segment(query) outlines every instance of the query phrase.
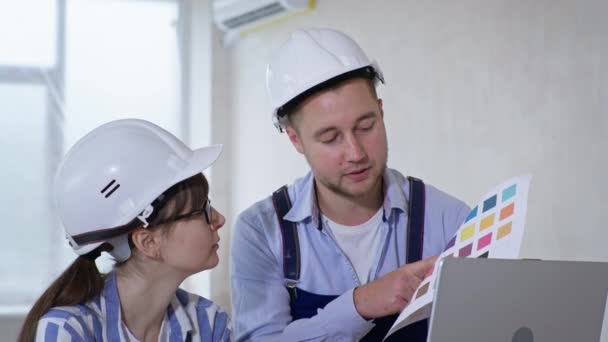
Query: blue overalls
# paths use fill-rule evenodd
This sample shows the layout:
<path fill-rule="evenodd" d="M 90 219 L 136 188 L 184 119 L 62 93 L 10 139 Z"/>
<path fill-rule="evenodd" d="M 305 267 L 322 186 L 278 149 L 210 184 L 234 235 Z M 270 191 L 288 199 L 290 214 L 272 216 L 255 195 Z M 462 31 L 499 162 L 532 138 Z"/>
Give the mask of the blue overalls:
<path fill-rule="evenodd" d="M 272 198 L 279 221 L 283 242 L 283 269 L 288 291 L 290 295 L 290 302 L 291 314 L 293 321 L 303 318 L 309 318 L 316 315 L 318 309 L 323 308 L 340 295 L 321 295 L 305 291 L 291 284 L 300 279 L 300 261 L 297 225 L 293 222 L 282 219 L 291 207 L 291 203 L 286 186 L 283 187 L 274 192 Z M 406 235 L 407 239 L 407 263 L 417 262 L 422 259 L 424 232 L 425 187 L 422 181 L 413 177 L 408 177 L 411 185 L 410 190 L 409 215 Z M 407 326 L 392 334 L 386 341 L 426 342 L 428 329 L 428 320 L 423 320 Z M 369 342 L 374 341 L 382 341 L 397 318 L 398 314 L 374 319 L 375 326 L 361 341 Z"/>

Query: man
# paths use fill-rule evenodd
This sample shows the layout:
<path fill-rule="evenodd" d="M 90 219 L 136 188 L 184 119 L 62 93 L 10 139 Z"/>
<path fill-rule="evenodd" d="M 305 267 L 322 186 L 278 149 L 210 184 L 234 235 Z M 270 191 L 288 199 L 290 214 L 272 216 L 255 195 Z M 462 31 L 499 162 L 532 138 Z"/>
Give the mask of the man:
<path fill-rule="evenodd" d="M 439 254 L 467 215 L 470 209 L 466 204 L 414 178 L 406 178 L 397 171 L 387 168 L 387 140 L 383 117 L 382 100 L 377 97 L 375 85 L 383 80 L 380 70 L 351 38 L 340 32 L 326 29 L 296 30 L 270 61 L 267 72 L 267 86 L 274 109 L 275 124 L 286 132 L 295 149 L 306 157 L 311 169 L 307 175 L 244 211 L 239 217 L 235 226 L 231 257 L 233 320 L 237 340 L 272 341 L 381 341 L 399 313 L 409 302 L 414 292 L 435 261 L 431 256 Z M 407 327 L 394 335 L 395 340 L 426 341 L 426 320 Z"/>

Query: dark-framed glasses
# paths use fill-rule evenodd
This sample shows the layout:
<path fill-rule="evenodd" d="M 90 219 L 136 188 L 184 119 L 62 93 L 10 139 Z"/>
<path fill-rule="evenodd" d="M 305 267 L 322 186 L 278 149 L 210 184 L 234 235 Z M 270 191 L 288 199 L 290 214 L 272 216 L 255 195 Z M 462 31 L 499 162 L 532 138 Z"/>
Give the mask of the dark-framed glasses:
<path fill-rule="evenodd" d="M 206 199 L 205 203 L 204 203 L 202 208 L 196 209 L 190 212 L 179 215 L 175 217 L 172 221 L 176 221 L 192 217 L 196 215 L 202 214 L 205 218 L 206 223 L 210 225 L 211 225 L 213 217 L 212 214 L 213 210 L 211 204 L 210 199 Z"/>

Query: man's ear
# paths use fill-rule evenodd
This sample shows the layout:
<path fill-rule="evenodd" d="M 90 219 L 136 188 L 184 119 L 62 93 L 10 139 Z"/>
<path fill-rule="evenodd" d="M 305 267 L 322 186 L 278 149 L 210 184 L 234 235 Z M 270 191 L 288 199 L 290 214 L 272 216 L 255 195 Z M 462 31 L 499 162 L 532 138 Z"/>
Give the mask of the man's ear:
<path fill-rule="evenodd" d="M 161 256 L 161 235 L 159 231 L 153 231 L 143 228 L 139 228 L 131 234 L 131 239 L 136 249 L 142 254 L 152 259 L 158 260 Z"/>
<path fill-rule="evenodd" d="M 301 140 L 297 131 L 293 126 L 294 125 L 289 125 L 286 129 L 286 134 L 288 135 L 289 139 L 295 148 L 299 153 L 303 154 L 304 152 Z"/>

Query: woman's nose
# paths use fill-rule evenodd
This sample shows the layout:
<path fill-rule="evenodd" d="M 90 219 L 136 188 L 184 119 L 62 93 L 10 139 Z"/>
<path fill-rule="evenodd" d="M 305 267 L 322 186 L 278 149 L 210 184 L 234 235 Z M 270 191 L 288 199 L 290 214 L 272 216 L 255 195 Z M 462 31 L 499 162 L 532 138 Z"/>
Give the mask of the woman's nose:
<path fill-rule="evenodd" d="M 224 226 L 225 222 L 225 217 L 218 211 L 214 208 L 212 208 L 213 213 L 212 214 L 212 220 L 211 225 L 213 230 L 218 230 Z"/>

